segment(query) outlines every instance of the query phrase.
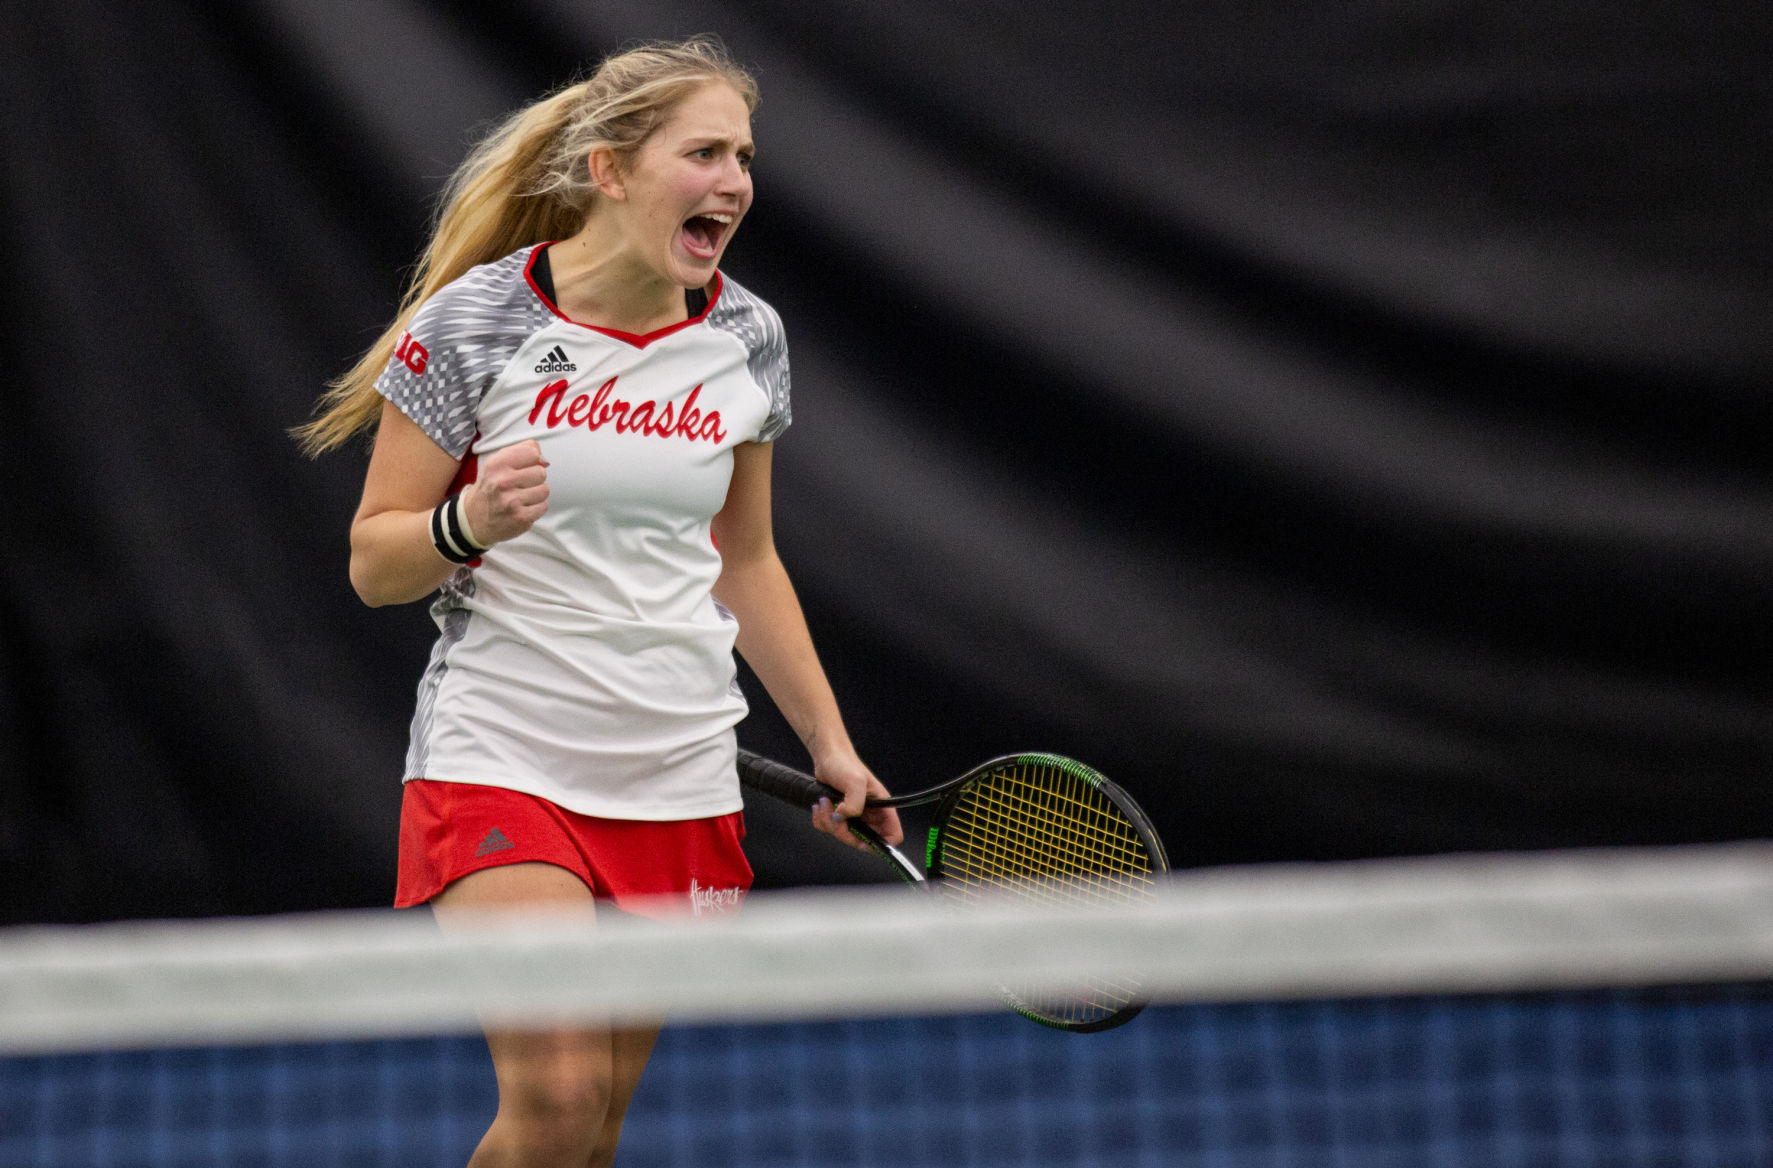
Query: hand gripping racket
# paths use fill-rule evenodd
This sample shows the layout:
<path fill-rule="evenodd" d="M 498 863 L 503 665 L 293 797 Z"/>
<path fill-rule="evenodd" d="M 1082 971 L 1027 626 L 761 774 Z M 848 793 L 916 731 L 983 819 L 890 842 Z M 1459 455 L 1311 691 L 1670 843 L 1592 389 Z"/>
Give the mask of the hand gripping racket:
<path fill-rule="evenodd" d="M 894 808 L 937 803 L 926 844 L 927 887 L 932 893 L 961 902 L 1005 894 L 1065 906 L 1130 904 L 1152 897 L 1168 865 L 1163 847 L 1145 814 L 1124 790 L 1088 766 L 1058 755 L 1031 753 L 996 758 L 959 777 L 920 792 L 867 802 L 868 807 Z M 1010 1007 L 1026 1017 L 1055 1029 L 1082 1032 L 1106 1030 L 1129 1021 L 1144 1006 L 1136 981 L 1106 979 L 1065 990 L 1000 987 Z M 803 808 L 811 809 L 823 797 L 841 803 L 842 793 L 797 770 L 740 749 L 737 766 L 743 785 Z M 910 884 L 925 885 L 926 876 L 858 818 L 846 825 Z"/>

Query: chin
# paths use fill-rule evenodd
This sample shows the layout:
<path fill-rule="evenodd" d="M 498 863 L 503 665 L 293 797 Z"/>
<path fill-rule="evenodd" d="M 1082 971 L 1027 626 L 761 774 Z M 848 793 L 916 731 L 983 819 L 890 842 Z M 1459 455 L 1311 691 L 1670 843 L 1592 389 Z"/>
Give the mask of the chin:
<path fill-rule="evenodd" d="M 716 255 L 713 259 L 704 261 L 699 260 L 692 263 L 679 260 L 673 264 L 670 270 L 674 282 L 688 289 L 703 287 L 713 279 L 720 261 L 720 255 Z"/>

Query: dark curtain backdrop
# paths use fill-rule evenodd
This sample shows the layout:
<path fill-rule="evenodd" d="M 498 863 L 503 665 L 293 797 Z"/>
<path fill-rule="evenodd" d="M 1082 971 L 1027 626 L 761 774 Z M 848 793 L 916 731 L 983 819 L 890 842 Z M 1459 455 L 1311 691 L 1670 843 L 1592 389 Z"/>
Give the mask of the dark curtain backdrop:
<path fill-rule="evenodd" d="M 25 2 L 0 13 L 0 159 L 7 369 L 0 518 L 0 919 L 48 921 L 385 904 L 391 893 L 401 758 L 413 689 L 434 632 L 422 607 L 368 611 L 348 588 L 346 532 L 366 461 L 361 448 L 305 462 L 284 433 L 388 320 L 437 190 L 473 131 L 632 39 L 717 30 L 761 76 L 756 202 L 726 268 L 781 309 L 793 348 L 796 422 L 777 450 L 777 534 L 858 743 L 888 783 L 910 789 L 1012 749 L 1047 749 L 1090 760 L 1146 803 L 1179 865 L 1770 836 L 1773 270 L 1773 7 L 1760 0 L 1345 3 L 725 3 L 672 0 Z M 755 809 L 753 855 L 766 884 L 855 877 L 866 871 L 771 807 Z M 805 763 L 753 681 L 748 745 Z"/>

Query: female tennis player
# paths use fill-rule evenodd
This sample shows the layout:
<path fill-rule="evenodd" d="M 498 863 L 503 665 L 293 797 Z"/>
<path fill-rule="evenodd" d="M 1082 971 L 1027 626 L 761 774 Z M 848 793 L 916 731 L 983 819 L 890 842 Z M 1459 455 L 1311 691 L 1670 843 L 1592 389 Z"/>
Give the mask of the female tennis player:
<path fill-rule="evenodd" d="M 446 928 L 453 912 L 547 903 L 657 911 L 662 896 L 693 913 L 730 911 L 748 888 L 733 728 L 747 710 L 735 683 L 735 643 L 807 747 L 818 777 L 844 795 L 814 811 L 815 826 L 858 845 L 843 821 L 858 814 L 890 841 L 902 834 L 893 812 L 862 809 L 865 796 L 886 794 L 853 749 L 771 536 L 771 444 L 790 424 L 788 355 L 778 314 L 718 268 L 752 201 L 754 80 L 711 37 L 644 47 L 606 59 L 594 75 L 517 113 L 479 144 L 449 183 L 438 221 L 395 324 L 329 393 L 299 437 L 316 453 L 373 426 L 375 443 L 352 533 L 351 582 L 369 605 L 409 602 L 439 591 L 432 613 L 441 633 L 420 684 L 405 773 L 397 905 L 432 904 Z M 498 1113 L 471 1166 L 610 1164 L 624 1115 L 657 1029 L 488 1033 L 500 1093 Z"/>

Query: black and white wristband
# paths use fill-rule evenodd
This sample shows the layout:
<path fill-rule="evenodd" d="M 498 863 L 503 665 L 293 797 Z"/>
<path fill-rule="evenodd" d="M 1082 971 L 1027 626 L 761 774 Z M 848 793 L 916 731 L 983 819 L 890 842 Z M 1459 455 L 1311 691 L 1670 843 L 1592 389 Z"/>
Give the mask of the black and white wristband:
<path fill-rule="evenodd" d="M 468 523 L 459 493 L 451 495 L 436 507 L 431 515 L 430 526 L 432 542 L 439 554 L 452 563 L 466 564 L 478 558 L 487 549 L 476 540 Z"/>

